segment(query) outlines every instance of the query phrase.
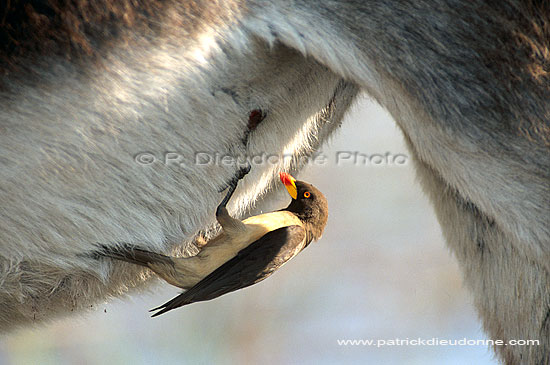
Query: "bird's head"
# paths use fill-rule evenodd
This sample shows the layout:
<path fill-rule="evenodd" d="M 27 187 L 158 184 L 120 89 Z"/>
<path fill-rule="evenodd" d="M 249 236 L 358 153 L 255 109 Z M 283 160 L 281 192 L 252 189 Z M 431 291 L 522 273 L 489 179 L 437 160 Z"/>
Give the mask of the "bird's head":
<path fill-rule="evenodd" d="M 326 198 L 319 190 L 309 183 L 297 180 L 287 173 L 282 172 L 280 175 L 281 180 L 292 198 L 290 205 L 285 210 L 292 212 L 303 222 L 306 227 L 311 240 L 316 240 L 320 238 L 327 222 L 328 216 L 328 204 Z"/>

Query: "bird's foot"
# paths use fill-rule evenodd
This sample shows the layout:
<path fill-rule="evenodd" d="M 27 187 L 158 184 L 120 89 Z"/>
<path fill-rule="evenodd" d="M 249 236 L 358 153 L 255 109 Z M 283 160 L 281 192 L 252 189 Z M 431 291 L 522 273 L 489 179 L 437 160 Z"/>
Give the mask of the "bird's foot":
<path fill-rule="evenodd" d="M 237 187 L 238 181 L 240 180 L 249 173 L 251 169 L 251 165 L 247 162 L 245 166 L 240 167 L 239 171 L 237 173 L 232 179 L 227 186 L 229 190 L 217 209 L 216 214 L 218 217 L 222 213 L 228 203 Z"/>
<path fill-rule="evenodd" d="M 237 180 L 240 180 L 250 172 L 251 168 L 251 165 L 248 161 L 245 166 L 241 166 L 237 174 Z"/>
<path fill-rule="evenodd" d="M 232 178 L 223 188 L 219 190 L 220 193 L 224 191 L 229 188 L 233 188 L 233 190 L 235 189 L 237 185 L 239 180 L 243 179 L 250 171 L 251 170 L 251 166 L 249 162 L 247 162 L 246 165 L 240 167 L 236 174 L 235 174 Z"/>

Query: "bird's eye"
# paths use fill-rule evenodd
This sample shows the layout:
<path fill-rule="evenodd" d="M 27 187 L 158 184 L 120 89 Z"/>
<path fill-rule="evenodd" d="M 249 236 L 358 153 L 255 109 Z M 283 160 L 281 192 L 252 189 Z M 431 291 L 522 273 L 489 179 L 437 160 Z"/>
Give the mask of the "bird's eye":
<path fill-rule="evenodd" d="M 305 198 L 309 198 L 311 196 L 310 192 L 307 191 L 303 193 L 305 194 L 303 195 Z"/>

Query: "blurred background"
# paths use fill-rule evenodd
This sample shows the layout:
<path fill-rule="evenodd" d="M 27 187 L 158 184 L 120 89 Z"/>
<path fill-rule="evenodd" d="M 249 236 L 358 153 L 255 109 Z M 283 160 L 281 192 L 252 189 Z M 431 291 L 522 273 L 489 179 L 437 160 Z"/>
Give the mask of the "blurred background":
<path fill-rule="evenodd" d="M 211 301 L 188 306 L 153 319 L 146 311 L 179 294 L 179 289 L 160 282 L 148 293 L 106 303 L 83 315 L 63 320 L 32 330 L 22 330 L 0 339 L 0 364 L 142 364 L 209 363 L 232 364 L 330 363 L 443 364 L 497 364 L 487 346 L 340 346 L 337 340 L 447 339 L 485 339 L 469 296 L 463 285 L 457 265 L 446 247 L 434 213 L 415 178 L 410 158 L 400 157 L 398 163 L 380 162 L 380 158 L 336 161 L 337 152 L 409 156 L 400 132 L 389 115 L 377 105 L 364 97 L 348 115 L 341 130 L 322 151 L 326 163 L 312 163 L 297 177 L 315 185 L 328 197 L 330 214 L 323 238 L 309 247 L 270 278 L 254 286 Z M 271 208 L 281 209 L 290 200 L 284 191 L 275 198 Z"/>

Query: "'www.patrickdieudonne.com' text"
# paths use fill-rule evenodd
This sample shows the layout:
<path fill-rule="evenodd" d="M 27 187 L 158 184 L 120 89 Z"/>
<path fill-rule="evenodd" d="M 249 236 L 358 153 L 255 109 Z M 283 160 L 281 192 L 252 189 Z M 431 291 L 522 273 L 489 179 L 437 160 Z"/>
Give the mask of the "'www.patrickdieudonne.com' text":
<path fill-rule="evenodd" d="M 513 339 L 506 341 L 502 340 L 482 339 L 469 339 L 465 338 L 459 339 L 448 339 L 432 338 L 428 339 L 418 338 L 407 338 L 403 339 L 397 338 L 392 339 L 338 339 L 336 343 L 340 346 L 371 346 L 375 347 L 394 346 L 526 346 L 539 345 L 540 341 L 538 340 L 513 340 Z"/>

